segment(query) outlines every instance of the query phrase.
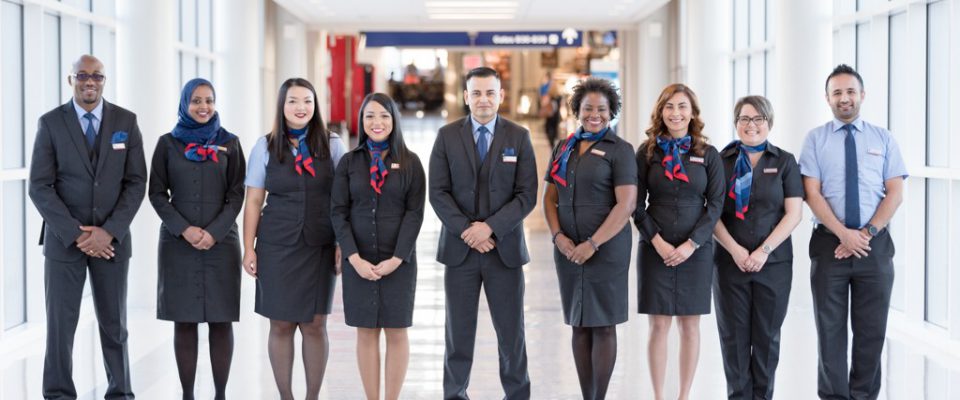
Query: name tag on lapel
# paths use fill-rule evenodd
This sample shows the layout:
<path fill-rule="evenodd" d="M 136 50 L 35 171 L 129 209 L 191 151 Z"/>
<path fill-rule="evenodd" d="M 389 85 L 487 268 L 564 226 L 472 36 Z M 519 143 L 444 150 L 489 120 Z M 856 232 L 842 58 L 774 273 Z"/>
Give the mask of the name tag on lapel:
<path fill-rule="evenodd" d="M 605 152 L 601 150 L 597 149 L 591 149 L 590 153 L 598 156 L 603 157 L 605 156 Z"/>
<path fill-rule="evenodd" d="M 763 173 L 768 174 L 775 174 L 779 171 L 778 170 L 777 168 L 764 168 L 763 171 Z"/>
<path fill-rule="evenodd" d="M 691 156 L 690 158 L 689 156 L 689 161 L 695 163 L 703 164 L 705 161 L 704 162 L 704 158 L 701 157 Z"/>
<path fill-rule="evenodd" d="M 123 150 L 127 147 L 125 147 L 125 143 L 112 143 L 112 148 L 115 150 Z"/>
<path fill-rule="evenodd" d="M 400 169 L 400 164 L 396 163 L 391 163 L 391 169 Z"/>
<path fill-rule="evenodd" d="M 224 153 L 228 153 L 228 148 L 223 146 L 216 146 L 217 150 Z"/>
<path fill-rule="evenodd" d="M 877 149 L 868 149 L 867 153 L 871 155 L 879 156 L 883 154 L 882 153 L 881 150 Z"/>
<path fill-rule="evenodd" d="M 512 156 L 504 155 L 503 156 L 503 162 L 508 163 L 516 163 L 517 161 L 517 156 L 513 155 Z"/>

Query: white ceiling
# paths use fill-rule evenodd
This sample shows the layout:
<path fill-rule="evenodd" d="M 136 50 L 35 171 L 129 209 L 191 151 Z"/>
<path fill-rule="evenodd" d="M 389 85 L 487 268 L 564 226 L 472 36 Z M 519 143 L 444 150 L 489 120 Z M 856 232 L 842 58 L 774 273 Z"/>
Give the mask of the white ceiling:
<path fill-rule="evenodd" d="M 273 0 L 278 4 L 297 16 L 313 28 L 333 31 L 388 30 L 423 31 L 454 30 L 556 30 L 567 28 L 603 30 L 628 28 L 670 0 L 345 0 Z"/>

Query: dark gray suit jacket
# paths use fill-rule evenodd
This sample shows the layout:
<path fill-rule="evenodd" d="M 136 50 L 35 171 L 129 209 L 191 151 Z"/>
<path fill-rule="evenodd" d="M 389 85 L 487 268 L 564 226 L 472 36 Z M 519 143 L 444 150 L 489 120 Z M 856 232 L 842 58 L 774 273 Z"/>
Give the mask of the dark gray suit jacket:
<path fill-rule="evenodd" d="M 472 125 L 469 116 L 440 128 L 429 162 L 429 200 L 443 225 L 439 241 L 437 260 L 447 266 L 459 265 L 464 261 L 470 249 L 459 236 L 473 221 L 484 221 L 492 228 L 497 252 L 505 265 L 512 268 L 518 268 L 529 261 L 522 221 L 535 207 L 538 181 L 535 156 L 528 130 L 498 115 L 494 131 L 494 135 L 488 151 L 487 185 L 478 184 L 478 176 L 481 169 L 472 132 Z M 489 204 L 489 213 L 483 214 L 478 206 L 479 196 L 487 196 Z M 516 156 L 516 162 L 510 162 L 503 154 L 513 152 Z"/>
<path fill-rule="evenodd" d="M 82 233 L 78 226 L 85 225 L 100 226 L 114 237 L 115 259 L 124 260 L 131 256 L 130 225 L 144 198 L 147 174 L 141 136 L 134 113 L 104 101 L 102 119 L 96 143 L 98 154 L 95 165 L 91 160 L 72 100 L 43 115 L 39 120 L 30 171 L 29 194 L 44 221 L 40 242 L 44 247 L 44 256 L 60 261 L 69 262 L 80 260 L 84 255 L 75 245 L 75 241 Z"/>

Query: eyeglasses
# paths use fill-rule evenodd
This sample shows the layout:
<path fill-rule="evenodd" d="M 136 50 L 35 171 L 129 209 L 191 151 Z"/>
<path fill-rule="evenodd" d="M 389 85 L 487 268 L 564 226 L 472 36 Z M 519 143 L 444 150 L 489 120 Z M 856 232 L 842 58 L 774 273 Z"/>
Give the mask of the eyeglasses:
<path fill-rule="evenodd" d="M 106 79 L 105 75 L 96 73 L 92 74 L 82 73 L 72 74 L 76 80 L 81 82 L 86 81 L 91 79 L 96 82 L 102 82 Z"/>
<path fill-rule="evenodd" d="M 763 124 L 767 121 L 767 118 L 763 116 L 751 117 L 742 116 L 742 117 L 737 118 L 736 122 L 741 125 L 747 125 L 751 122 L 753 122 L 755 126 L 759 126 Z"/>

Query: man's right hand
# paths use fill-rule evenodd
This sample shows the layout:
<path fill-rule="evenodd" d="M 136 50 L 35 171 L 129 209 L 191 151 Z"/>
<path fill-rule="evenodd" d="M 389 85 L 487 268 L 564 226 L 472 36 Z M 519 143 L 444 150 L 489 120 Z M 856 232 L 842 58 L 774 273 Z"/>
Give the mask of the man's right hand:
<path fill-rule="evenodd" d="M 475 246 L 471 247 L 476 250 L 482 254 L 488 252 L 492 250 L 497 246 L 493 238 L 489 238 L 481 242 Z"/>
<path fill-rule="evenodd" d="M 848 251 L 858 258 L 866 257 L 871 249 L 869 245 L 870 237 L 859 230 L 853 229 L 843 229 L 838 237 L 841 241 L 841 245 L 848 249 Z"/>

